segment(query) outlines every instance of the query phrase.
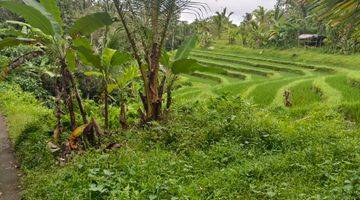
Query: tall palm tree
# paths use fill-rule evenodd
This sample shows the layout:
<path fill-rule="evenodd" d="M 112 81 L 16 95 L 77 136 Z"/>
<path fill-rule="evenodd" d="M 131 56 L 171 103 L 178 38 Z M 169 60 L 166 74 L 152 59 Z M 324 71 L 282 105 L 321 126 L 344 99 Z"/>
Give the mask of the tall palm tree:
<path fill-rule="evenodd" d="M 257 9 L 253 11 L 253 15 L 259 26 L 262 26 L 266 24 L 267 18 L 267 12 L 265 8 L 261 6 L 259 6 L 258 9 Z"/>
<path fill-rule="evenodd" d="M 180 13 L 186 10 L 197 10 L 201 8 L 203 4 L 190 0 L 113 0 L 121 23 L 125 31 L 132 50 L 133 56 L 136 60 L 141 74 L 143 85 L 143 91 L 140 91 L 140 95 L 143 105 L 143 109 L 138 110 L 143 122 L 147 122 L 153 120 L 158 120 L 162 118 L 163 89 L 166 82 L 166 76 L 161 77 L 160 64 L 160 58 L 163 51 L 164 44 L 169 34 L 168 30 L 172 20 L 174 17 L 178 17 Z"/>
<path fill-rule="evenodd" d="M 227 10 L 226 6 L 221 12 L 216 12 L 214 17 L 213 15 L 213 21 L 215 25 L 218 38 L 220 39 L 221 38 L 221 34 L 224 30 L 225 25 L 229 24 L 230 22 L 230 18 L 234 13 L 232 12 L 228 13 Z"/>
<path fill-rule="evenodd" d="M 332 25 L 336 25 L 340 23 L 348 23 L 348 24 L 352 23 L 354 27 L 360 25 L 360 1 L 358 0 L 312 0 L 314 6 L 317 10 L 321 12 L 321 16 L 326 19 L 329 19 Z"/>

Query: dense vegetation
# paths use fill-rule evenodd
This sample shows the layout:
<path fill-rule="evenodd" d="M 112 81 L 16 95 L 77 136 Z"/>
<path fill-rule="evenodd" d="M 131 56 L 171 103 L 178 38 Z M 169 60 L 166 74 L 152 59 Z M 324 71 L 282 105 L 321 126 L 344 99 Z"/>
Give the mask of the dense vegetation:
<path fill-rule="evenodd" d="M 342 1 L 321 0 L 297 1 L 278 0 L 273 11 L 260 7 L 247 15 L 239 26 L 232 24 L 230 10 L 224 9 L 208 19 L 198 20 L 190 24 L 179 21 L 180 12 L 195 12 L 195 16 L 207 11 L 207 5 L 189 0 L 113 0 L 92 1 L 17 0 L 13 1 L 0 1 L 0 63 L 2 68 L 0 87 L 0 112 L 6 116 L 12 141 L 23 173 L 22 182 L 22 199 L 282 199 L 357 199 L 360 195 L 360 109 L 359 2 L 354 0 Z M 322 47 L 299 46 L 298 36 L 305 33 L 321 34 L 327 37 Z"/>

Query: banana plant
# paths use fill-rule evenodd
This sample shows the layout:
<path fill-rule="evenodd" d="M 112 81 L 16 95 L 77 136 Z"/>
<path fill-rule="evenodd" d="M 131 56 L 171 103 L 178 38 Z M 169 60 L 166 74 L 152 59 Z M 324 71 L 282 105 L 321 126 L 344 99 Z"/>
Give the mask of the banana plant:
<path fill-rule="evenodd" d="M 162 66 L 162 70 L 165 74 L 162 83 L 161 88 L 165 88 L 166 80 L 168 80 L 166 91 L 167 95 L 166 104 L 165 108 L 168 110 L 171 106 L 172 102 L 172 95 L 173 87 L 180 74 L 192 74 L 196 71 L 209 71 L 213 70 L 217 71 L 217 69 L 210 69 L 201 65 L 194 59 L 189 58 L 191 52 L 195 47 L 197 43 L 198 37 L 196 36 L 192 36 L 183 43 L 176 52 L 176 54 L 171 54 L 171 52 L 163 52 L 160 62 Z"/>
<path fill-rule="evenodd" d="M 75 92 L 75 96 L 78 103 L 84 124 L 88 123 L 86 113 L 83 108 L 82 103 L 72 72 L 75 68 L 75 52 L 71 41 L 82 35 L 87 36 L 98 29 L 112 24 L 112 20 L 108 13 L 102 12 L 94 13 L 83 17 L 77 20 L 71 28 L 66 31 L 62 28 L 63 24 L 60 11 L 55 0 L 23 0 L 22 2 L 8 1 L 0 1 L 0 7 L 4 8 L 22 17 L 25 21 L 29 31 L 32 34 L 26 34 L 16 37 L 12 37 L 6 38 L 0 41 L 0 49 L 21 44 L 37 46 L 40 49 L 36 52 L 31 52 L 17 59 L 4 69 L 5 75 L 34 57 L 42 55 L 45 53 L 52 56 L 59 67 L 57 70 L 61 73 L 61 79 L 58 83 L 60 84 L 63 99 L 66 104 L 71 120 L 71 129 L 74 130 L 76 126 L 76 122 L 73 101 L 73 92 Z M 29 36 L 32 38 L 25 38 Z"/>
<path fill-rule="evenodd" d="M 171 52 L 163 52 L 160 62 L 163 68 L 161 70 L 165 73 L 161 86 L 162 89 L 165 88 L 166 81 L 167 79 L 166 94 L 167 92 L 166 107 L 167 111 L 171 106 L 172 102 L 172 95 L 173 87 L 180 74 L 187 74 L 192 75 L 195 71 L 202 72 L 209 72 L 221 74 L 225 74 L 229 73 L 225 70 L 220 68 L 210 68 L 199 64 L 197 60 L 189 58 L 191 52 L 196 46 L 198 40 L 198 36 L 192 36 L 185 41 L 173 55 Z"/>
<path fill-rule="evenodd" d="M 118 90 L 119 92 L 120 109 L 119 116 L 119 123 L 123 130 L 128 129 L 128 125 L 126 115 L 126 99 L 125 95 L 130 84 L 134 82 L 139 75 L 139 71 L 137 67 L 132 65 L 130 66 L 125 68 L 118 74 L 113 74 L 114 80 L 113 78 L 114 83 L 108 85 L 108 93 L 110 93 L 115 90 Z"/>
<path fill-rule="evenodd" d="M 112 85 L 116 83 L 116 75 L 120 73 L 124 65 L 128 62 L 132 60 L 132 56 L 128 53 L 113 49 L 109 48 L 104 48 L 101 55 L 98 54 L 93 51 L 90 42 L 85 38 L 79 38 L 74 41 L 74 45 L 77 50 L 80 59 L 84 65 L 92 67 L 92 70 L 85 71 L 84 74 L 88 76 L 96 76 L 101 78 L 103 87 L 104 102 L 105 106 L 104 113 L 104 119 L 105 129 L 108 130 L 109 128 L 109 111 L 108 113 L 109 105 L 109 93 L 111 93 L 113 89 Z"/>

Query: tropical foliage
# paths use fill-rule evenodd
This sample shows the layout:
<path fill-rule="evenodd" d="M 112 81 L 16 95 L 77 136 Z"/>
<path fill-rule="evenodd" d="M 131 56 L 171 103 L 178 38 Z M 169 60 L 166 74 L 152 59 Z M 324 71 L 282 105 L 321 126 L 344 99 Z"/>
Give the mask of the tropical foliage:
<path fill-rule="evenodd" d="M 28 199 L 203 199 L 357 199 L 360 194 L 359 182 L 360 122 L 360 39 L 359 0 L 277 0 L 273 10 L 260 6 L 244 15 L 239 24 L 235 24 L 237 11 L 227 7 L 213 13 L 199 0 L 0 0 L 0 113 L 6 116 L 10 135 L 23 173 L 21 199 Z M 191 13 L 197 18 L 192 22 L 181 21 L 182 13 Z M 0 191 L 4 182 L 0 173 Z M 0 163 L 4 160 L 0 149 Z"/>

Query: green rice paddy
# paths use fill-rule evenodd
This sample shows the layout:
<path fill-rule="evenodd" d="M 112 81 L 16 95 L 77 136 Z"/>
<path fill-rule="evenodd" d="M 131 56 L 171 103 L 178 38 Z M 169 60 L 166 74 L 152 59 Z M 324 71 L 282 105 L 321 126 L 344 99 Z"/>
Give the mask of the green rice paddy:
<path fill-rule="evenodd" d="M 196 101 L 204 99 L 206 97 L 215 97 L 221 95 L 241 96 L 261 106 L 284 106 L 284 94 L 285 90 L 290 91 L 292 104 L 293 107 L 299 107 L 325 103 L 324 104 L 339 106 L 345 103 L 355 103 L 359 102 L 360 96 L 360 88 L 354 74 L 359 74 L 360 68 L 360 63 L 358 63 L 359 68 L 354 67 L 357 65 L 358 59 L 349 59 L 349 56 L 335 55 L 337 61 L 327 55 L 321 55 L 325 58 L 320 61 L 316 51 L 308 50 L 290 50 L 286 53 L 278 50 L 266 50 L 262 51 L 242 48 L 235 46 L 226 46 L 220 44 L 213 46 L 212 50 L 196 49 L 192 52 L 191 58 L 197 59 L 200 64 L 208 68 L 210 72 L 195 72 L 194 74 L 183 76 L 183 80 L 192 83 L 183 87 L 174 93 L 180 101 Z M 293 56 L 289 55 L 293 51 Z"/>

